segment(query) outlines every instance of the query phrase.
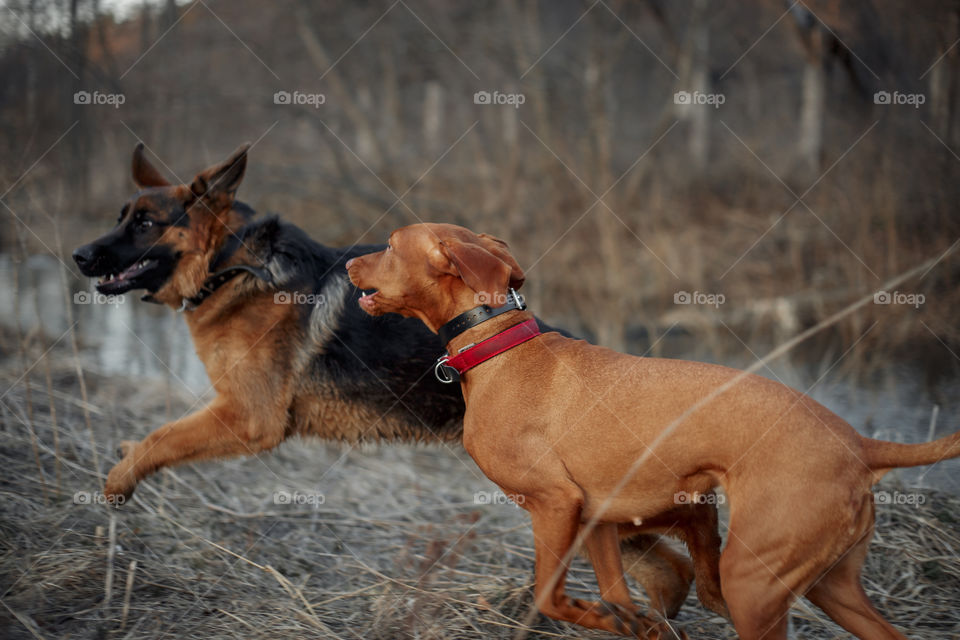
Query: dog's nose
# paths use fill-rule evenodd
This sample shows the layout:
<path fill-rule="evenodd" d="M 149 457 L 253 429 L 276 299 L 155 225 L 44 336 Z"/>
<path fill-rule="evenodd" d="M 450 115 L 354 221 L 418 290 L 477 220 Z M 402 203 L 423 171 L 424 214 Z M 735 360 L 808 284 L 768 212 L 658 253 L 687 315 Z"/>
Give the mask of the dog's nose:
<path fill-rule="evenodd" d="M 72 256 L 77 265 L 82 269 L 83 268 L 91 263 L 94 257 L 94 252 L 90 245 L 86 245 L 78 248 L 73 252 Z"/>

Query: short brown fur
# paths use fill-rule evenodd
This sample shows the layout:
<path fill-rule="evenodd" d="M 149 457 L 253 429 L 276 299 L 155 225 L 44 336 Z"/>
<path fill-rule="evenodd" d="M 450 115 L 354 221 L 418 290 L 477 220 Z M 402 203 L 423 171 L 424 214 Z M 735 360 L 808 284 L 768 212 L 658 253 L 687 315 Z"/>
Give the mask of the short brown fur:
<path fill-rule="evenodd" d="M 804 594 L 839 624 L 863 640 L 906 640 L 869 603 L 860 584 L 860 570 L 873 529 L 873 484 L 891 467 L 925 464 L 960 455 L 960 434 L 916 446 L 865 439 L 843 420 L 803 394 L 767 379 L 704 363 L 630 356 L 547 332 L 467 371 L 460 379 L 467 409 L 464 421 L 464 445 L 487 476 L 509 494 L 523 496 L 522 506 L 530 512 L 536 547 L 536 603 L 544 614 L 581 625 L 648 638 L 666 638 L 669 630 L 636 613 L 624 580 L 615 529 L 618 523 L 649 520 L 675 507 L 678 494 L 699 495 L 721 484 L 730 500 L 730 534 L 720 561 L 720 584 L 735 627 L 742 640 L 786 640 L 788 608 L 795 598 Z M 510 282 L 523 282 L 515 261 L 505 259 L 500 250 L 484 251 L 491 240 L 450 224 L 417 224 L 393 232 L 388 250 L 352 259 L 346 264 L 352 281 L 363 290 L 375 289 L 359 301 L 368 314 L 396 313 L 421 318 L 433 332 L 455 316 L 477 305 L 477 299 L 503 297 Z M 571 599 L 564 593 L 565 560 L 583 523 L 595 518 L 598 523 L 585 540 L 603 597 L 598 604 Z M 528 311 L 509 311 L 452 338 L 447 351 L 454 354 L 532 316 Z M 672 425 L 677 426 L 649 455 L 647 447 Z M 699 406 L 687 419 L 679 420 L 684 411 Z M 647 461 L 629 474 L 638 459 Z"/>

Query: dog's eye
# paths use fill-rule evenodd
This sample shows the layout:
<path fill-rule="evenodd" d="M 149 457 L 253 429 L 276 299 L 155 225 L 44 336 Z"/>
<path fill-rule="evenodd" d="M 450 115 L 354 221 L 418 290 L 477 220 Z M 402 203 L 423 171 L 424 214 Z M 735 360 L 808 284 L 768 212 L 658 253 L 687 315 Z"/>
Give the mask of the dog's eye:
<path fill-rule="evenodd" d="M 146 231 L 150 229 L 154 224 L 152 220 L 142 220 L 137 223 L 136 227 L 138 231 Z"/>

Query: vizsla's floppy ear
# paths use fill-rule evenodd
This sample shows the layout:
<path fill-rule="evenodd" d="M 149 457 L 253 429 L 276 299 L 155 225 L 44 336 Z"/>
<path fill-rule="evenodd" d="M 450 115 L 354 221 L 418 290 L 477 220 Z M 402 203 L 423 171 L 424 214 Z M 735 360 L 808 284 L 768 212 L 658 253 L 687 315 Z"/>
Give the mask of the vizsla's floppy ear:
<path fill-rule="evenodd" d="M 190 188 L 195 197 L 216 200 L 223 196 L 232 201 L 239 185 L 244 175 L 247 159 L 247 152 L 251 144 L 247 143 L 237 148 L 228 158 L 221 163 L 213 166 L 198 174 L 192 183 Z"/>
<path fill-rule="evenodd" d="M 141 142 L 137 144 L 133 153 L 132 164 L 132 173 L 134 181 L 138 187 L 142 188 L 167 186 L 171 185 L 145 156 L 144 149 L 144 144 Z"/>
<path fill-rule="evenodd" d="M 480 302 L 487 304 L 495 304 L 506 292 L 508 287 L 517 288 L 522 285 L 524 278 L 522 271 L 515 261 L 505 249 L 506 244 L 488 236 L 478 236 L 478 242 L 466 242 L 454 237 L 442 239 L 438 249 L 447 262 L 447 267 L 441 270 L 461 278 L 465 284 L 478 294 Z M 492 246 L 491 241 L 496 241 L 497 246 Z"/>
<path fill-rule="evenodd" d="M 478 237 L 485 248 L 503 261 L 511 268 L 509 287 L 515 289 L 519 289 L 523 284 L 525 280 L 525 274 L 510 252 L 506 242 L 489 234 L 479 233 Z"/>

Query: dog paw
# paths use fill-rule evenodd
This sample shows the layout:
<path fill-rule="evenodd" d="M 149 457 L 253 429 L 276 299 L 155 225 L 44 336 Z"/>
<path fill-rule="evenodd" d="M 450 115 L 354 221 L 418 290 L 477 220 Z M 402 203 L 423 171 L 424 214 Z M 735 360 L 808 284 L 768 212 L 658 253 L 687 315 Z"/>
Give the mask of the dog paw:
<path fill-rule="evenodd" d="M 119 458 L 123 458 L 131 454 L 135 448 L 139 443 L 138 441 L 128 440 L 123 440 L 117 445 L 116 449 L 116 453 Z"/>
<path fill-rule="evenodd" d="M 610 620 L 616 632 L 622 635 L 653 640 L 660 640 L 653 636 L 648 636 L 647 632 L 652 628 L 652 624 L 644 617 L 619 604 L 603 600 L 595 602 L 588 602 L 573 599 L 574 606 L 591 611 L 601 617 Z"/>
<path fill-rule="evenodd" d="M 108 476 L 104 491 L 105 496 L 108 503 L 117 506 L 124 504 L 132 495 L 136 486 L 136 478 L 130 467 L 122 462 L 112 468 Z"/>
<path fill-rule="evenodd" d="M 672 625 L 666 621 L 654 622 L 644 618 L 649 625 L 638 637 L 650 640 L 689 640 L 688 635 L 676 625 Z"/>
<path fill-rule="evenodd" d="M 601 601 L 601 604 L 610 610 L 610 615 L 614 617 L 618 632 L 624 635 L 649 640 L 689 640 L 687 635 L 681 629 L 659 616 L 652 618 L 645 616 L 641 610 L 633 613 L 621 606 Z"/>

